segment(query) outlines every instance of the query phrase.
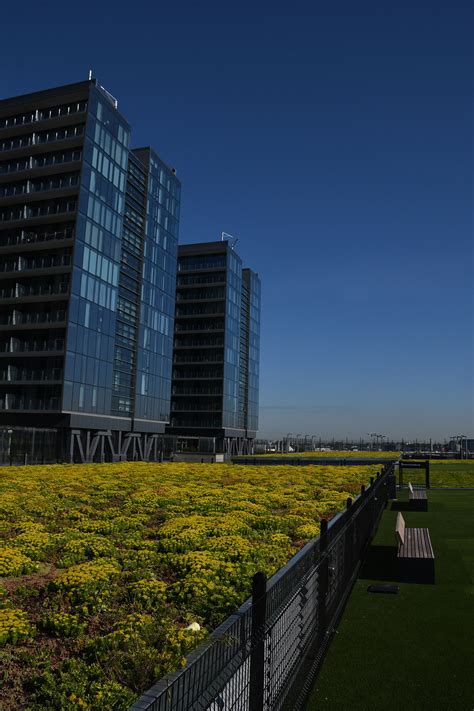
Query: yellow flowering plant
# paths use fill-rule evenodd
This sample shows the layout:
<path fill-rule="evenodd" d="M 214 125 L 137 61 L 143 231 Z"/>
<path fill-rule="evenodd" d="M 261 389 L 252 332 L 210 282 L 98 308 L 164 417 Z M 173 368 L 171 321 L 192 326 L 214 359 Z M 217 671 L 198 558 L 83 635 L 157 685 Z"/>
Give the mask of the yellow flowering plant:
<path fill-rule="evenodd" d="M 345 468 L 338 466 L 249 466 L 209 464 L 124 462 L 115 464 L 60 465 L 4 468 L 0 481 L 0 575 L 5 580 L 0 601 L 0 639 L 11 657 L 13 670 L 0 691 L 0 708 L 14 698 L 18 707 L 73 709 L 77 708 L 126 710 L 132 701 L 157 678 L 184 665 L 188 652 L 250 595 L 252 574 L 261 570 L 271 577 L 309 539 L 318 535 L 321 517 L 327 519 L 344 507 L 347 497 L 356 495 L 380 467 L 375 464 Z"/>

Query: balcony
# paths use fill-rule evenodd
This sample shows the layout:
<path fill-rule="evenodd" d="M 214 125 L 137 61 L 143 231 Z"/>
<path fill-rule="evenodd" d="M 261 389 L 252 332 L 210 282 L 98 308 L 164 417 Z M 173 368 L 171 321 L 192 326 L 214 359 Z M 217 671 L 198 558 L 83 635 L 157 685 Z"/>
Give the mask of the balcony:
<path fill-rule="evenodd" d="M 53 167 L 57 166 L 61 167 L 66 164 L 80 162 L 82 157 L 82 151 L 79 149 L 60 152 L 15 159 L 8 161 L 4 161 L 0 163 L 0 178 L 8 177 L 13 174 Z"/>
<path fill-rule="evenodd" d="M 172 391 L 172 395 L 176 397 L 203 396 L 216 396 L 221 397 L 223 393 L 221 388 L 193 388 L 192 386 L 189 388 L 178 388 L 174 387 Z"/>
<path fill-rule="evenodd" d="M 10 274 L 15 275 L 19 273 L 55 269 L 66 267 L 69 268 L 71 264 L 71 255 L 51 255 L 42 257 L 30 258 L 19 257 L 17 260 L 8 262 L 0 262 L 0 274 Z"/>
<path fill-rule="evenodd" d="M 184 364 L 222 364 L 224 361 L 223 355 L 203 355 L 201 356 L 196 355 L 182 356 L 177 356 L 173 359 L 173 363 L 177 365 Z"/>
<path fill-rule="evenodd" d="M 33 148 L 39 146 L 43 147 L 47 144 L 55 143 L 60 141 L 71 140 L 81 138 L 84 134 L 84 125 L 68 126 L 63 128 L 11 137 L 0 140 L 0 153 L 6 153 L 19 150 L 26 148 Z"/>
<path fill-rule="evenodd" d="M 185 402 L 181 403 L 177 403 L 173 402 L 171 405 L 171 413 L 184 412 L 207 412 L 211 413 L 218 412 L 222 412 L 222 401 L 214 404 L 210 402 L 206 403 L 201 403 L 198 401 L 194 403 L 189 403 Z"/>
<path fill-rule="evenodd" d="M 7 394 L 2 398 L 0 398 L 0 411 L 59 411 L 61 407 L 61 397 L 51 397 L 43 398 L 23 396 L 18 397 L 18 396 Z"/>
<path fill-rule="evenodd" d="M 0 344 L 0 356 L 35 355 L 40 353 L 48 354 L 50 353 L 59 354 L 64 352 L 65 340 L 60 338 L 56 339 L 21 340 L 12 337 L 7 341 Z"/>
<path fill-rule="evenodd" d="M 194 340 L 191 339 L 182 341 L 184 340 L 175 341 L 174 346 L 176 350 L 204 349 L 213 348 L 224 348 L 224 340 L 208 340 L 206 341 Z"/>
<path fill-rule="evenodd" d="M 218 332 L 224 333 L 224 321 L 216 322 L 211 321 L 207 322 L 198 322 L 194 321 L 189 323 L 181 323 L 175 322 L 175 332 L 205 333 L 208 333 L 209 331 Z"/>
<path fill-rule="evenodd" d="M 61 242 L 73 240 L 74 236 L 74 230 L 72 225 L 57 230 L 37 231 L 17 230 L 16 232 L 0 234 L 0 253 L 7 252 L 9 248 L 13 247 L 23 249 L 40 246 L 40 250 L 55 246 L 51 242 Z"/>
<path fill-rule="evenodd" d="M 203 429 L 222 429 L 222 419 L 218 417 L 207 419 L 203 417 L 199 417 L 198 419 L 192 419 L 188 420 L 180 417 L 171 417 L 170 427 L 182 428 Z"/>
<path fill-rule="evenodd" d="M 72 116 L 77 117 L 87 112 L 87 101 L 78 101 L 73 103 L 35 111 L 26 112 L 9 117 L 0 118 L 0 130 L 31 125 L 67 117 Z"/>
<path fill-rule="evenodd" d="M 53 200 L 48 202 L 30 205 L 23 205 L 15 207 L 10 207 L 0 210 L 0 225 L 7 223 L 16 222 L 26 220 L 56 216 L 65 214 L 75 212 L 77 207 L 77 199 Z"/>
<path fill-rule="evenodd" d="M 196 288 L 196 286 L 202 286 L 205 288 L 206 286 L 221 287 L 226 287 L 225 275 L 218 274 L 202 275 L 198 276 L 186 275 L 181 275 L 177 277 L 177 286 L 180 290 L 185 289 Z"/>
<path fill-rule="evenodd" d="M 8 366 L 8 368 L 0 371 L 0 386 L 4 385 L 8 383 L 22 385 L 35 385 L 44 383 L 51 384 L 61 384 L 63 372 L 61 368 L 39 369 L 33 369 L 17 368 L 13 366 Z"/>
<path fill-rule="evenodd" d="M 225 311 L 221 308 L 211 308 L 207 309 L 199 308 L 190 308 L 176 307 L 176 318 L 196 318 L 196 316 L 207 318 L 212 317 L 225 317 Z"/>
<path fill-rule="evenodd" d="M 216 369 L 207 369 L 204 367 L 198 370 L 189 370 L 185 368 L 184 371 L 177 370 L 173 370 L 172 379 L 178 381 L 192 381 L 196 380 L 215 381 L 222 381 L 223 375 L 222 368 Z"/>
<path fill-rule="evenodd" d="M 21 312 L 16 310 L 6 314 L 0 314 L 0 327 L 4 330 L 8 330 L 26 328 L 33 328 L 64 327 L 67 325 L 65 308 L 60 310 L 47 312 Z"/>
<path fill-rule="evenodd" d="M 179 302 L 203 303 L 224 301 L 226 297 L 224 289 L 210 289 L 204 290 L 204 289 L 197 291 L 194 289 L 187 291 L 177 291 L 176 296 L 176 300 Z"/>
<path fill-rule="evenodd" d="M 28 196 L 31 198 L 41 198 L 43 193 L 47 193 L 79 187 L 79 175 L 77 172 L 70 174 L 61 174 L 23 181 L 18 183 L 0 185 L 0 201 L 8 199 L 10 202 L 23 196 Z"/>
<path fill-rule="evenodd" d="M 69 294 L 69 282 L 61 282 L 56 284 L 44 284 L 24 285 L 18 283 L 11 287 L 0 289 L 0 300 L 6 300 L 31 299 L 38 300 L 38 298 L 52 296 L 56 298 L 62 298 Z"/>

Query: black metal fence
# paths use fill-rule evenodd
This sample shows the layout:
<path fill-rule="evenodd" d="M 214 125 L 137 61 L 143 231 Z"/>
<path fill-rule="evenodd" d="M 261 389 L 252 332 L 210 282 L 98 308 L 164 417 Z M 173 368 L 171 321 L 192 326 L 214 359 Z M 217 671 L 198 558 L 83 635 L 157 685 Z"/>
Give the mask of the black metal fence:
<path fill-rule="evenodd" d="M 388 463 L 367 488 L 361 486 L 361 494 L 353 501 L 348 498 L 346 508 L 329 522 L 321 521 L 321 536 L 307 543 L 290 561 L 267 582 L 262 572 L 253 577 L 253 596 L 211 634 L 211 638 L 190 654 L 185 668 L 160 680 L 131 707 L 130 711 L 295 711 L 303 707 L 340 613 L 356 578 L 364 552 L 376 530 L 388 497 L 388 483 L 394 472 L 394 463 Z"/>
<path fill-rule="evenodd" d="M 48 464 L 67 461 L 67 445 L 64 433 L 57 429 L 43 428 L 0 428 L 0 465 Z"/>

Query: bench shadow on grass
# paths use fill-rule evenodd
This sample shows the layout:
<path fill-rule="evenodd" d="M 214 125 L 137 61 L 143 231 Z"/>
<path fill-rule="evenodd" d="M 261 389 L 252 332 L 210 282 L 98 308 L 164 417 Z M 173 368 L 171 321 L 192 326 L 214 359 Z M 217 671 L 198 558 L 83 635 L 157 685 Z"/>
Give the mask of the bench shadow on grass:
<path fill-rule="evenodd" d="M 408 583 L 431 584 L 435 583 L 434 560 L 401 560 L 397 559 L 397 546 L 388 546 L 372 545 L 369 548 L 359 574 L 359 579 L 375 581 L 403 582 Z"/>
<path fill-rule="evenodd" d="M 391 581 L 396 581 L 398 576 L 397 553 L 397 548 L 393 546 L 371 545 L 368 550 L 366 556 L 359 573 L 359 579 Z"/>
<path fill-rule="evenodd" d="M 399 511 L 426 512 L 428 509 L 428 505 L 427 500 L 418 500 L 409 502 L 397 501 L 392 502 L 391 507 L 391 511 Z"/>
<path fill-rule="evenodd" d="M 394 511 L 410 511 L 414 510 L 412 505 L 411 502 L 405 501 L 392 501 L 390 509 Z"/>

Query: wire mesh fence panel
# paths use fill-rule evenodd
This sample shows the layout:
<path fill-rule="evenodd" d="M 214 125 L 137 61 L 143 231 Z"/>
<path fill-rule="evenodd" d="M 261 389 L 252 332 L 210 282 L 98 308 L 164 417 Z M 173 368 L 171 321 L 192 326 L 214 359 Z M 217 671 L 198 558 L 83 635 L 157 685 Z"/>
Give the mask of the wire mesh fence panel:
<path fill-rule="evenodd" d="M 344 565 L 344 538 L 340 533 L 337 539 L 330 544 L 328 551 L 328 591 L 326 601 L 327 607 L 331 608 L 332 604 L 338 599 L 341 585 L 345 584 Z"/>
<path fill-rule="evenodd" d="M 388 497 L 387 479 L 393 475 L 393 464 L 389 464 L 368 489 L 363 492 L 327 525 L 321 521 L 321 537 L 308 543 L 279 571 L 267 582 L 263 575 L 263 593 L 248 601 L 213 633 L 209 641 L 190 654 L 186 668 L 161 680 L 131 707 L 131 711 L 257 711 L 276 711 L 302 708 L 302 701 L 328 644 L 329 636 L 348 596 L 365 551 L 374 533 Z M 256 692 L 260 701 L 255 702 Z"/>
<path fill-rule="evenodd" d="M 279 571 L 273 577 L 269 582 L 267 590 L 267 597 L 266 614 L 268 619 L 285 604 L 287 599 L 293 595 L 300 580 L 302 580 L 314 566 L 319 550 L 319 541 L 315 540 L 308 543 L 292 558 L 290 562 Z"/>
<path fill-rule="evenodd" d="M 215 698 L 206 708 L 210 711 L 222 711 L 222 709 L 236 711 L 245 711 L 249 708 L 250 692 L 250 659 L 248 656 L 238 667 L 228 683 L 224 687 L 220 693 L 216 694 Z"/>
<path fill-rule="evenodd" d="M 315 568 L 301 581 L 293 596 L 272 622 L 268 630 L 268 650 L 266 676 L 267 682 L 266 695 L 266 708 L 272 711 L 277 711 L 282 705 L 286 697 L 288 689 L 303 658 L 303 653 L 309 642 L 317 633 L 317 587 L 318 575 Z"/>

